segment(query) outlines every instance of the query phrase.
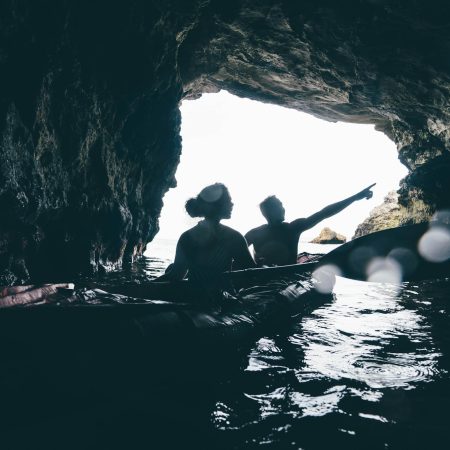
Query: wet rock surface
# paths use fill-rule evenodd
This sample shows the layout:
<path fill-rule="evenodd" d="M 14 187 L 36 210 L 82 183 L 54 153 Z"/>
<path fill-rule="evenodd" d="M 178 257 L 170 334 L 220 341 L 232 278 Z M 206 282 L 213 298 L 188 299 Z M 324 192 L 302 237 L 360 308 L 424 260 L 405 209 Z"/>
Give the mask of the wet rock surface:
<path fill-rule="evenodd" d="M 123 260 L 140 254 L 158 230 L 158 219 L 164 192 L 175 183 L 174 174 L 180 155 L 180 116 L 178 105 L 182 92 L 181 83 L 176 69 L 177 35 L 185 27 L 181 14 L 160 10 L 153 2 L 97 2 L 91 5 L 85 2 L 25 2 L 2 1 L 0 31 L 0 65 L 3 78 L 0 106 L 0 206 L 2 213 L 0 228 L 0 267 L 5 282 L 19 282 L 31 276 L 35 278 L 57 278 L 80 271 L 108 270 L 120 266 Z"/>
<path fill-rule="evenodd" d="M 9 0 L 0 5 L 0 68 L 2 75 L 0 106 L 0 284 L 16 283 L 32 278 L 56 281 L 72 273 L 113 269 L 139 255 L 157 232 L 163 194 L 175 184 L 175 172 L 181 152 L 179 101 L 224 88 L 234 94 L 301 110 L 327 120 L 374 124 L 397 144 L 400 159 L 411 172 L 402 182 L 398 200 L 405 212 L 404 223 L 422 222 L 436 210 L 450 205 L 449 156 L 450 141 L 449 120 L 450 69 L 448 55 L 450 9 L 444 2 L 364 1 L 333 2 L 328 0 L 286 1 L 158 1 L 76 2 Z"/>

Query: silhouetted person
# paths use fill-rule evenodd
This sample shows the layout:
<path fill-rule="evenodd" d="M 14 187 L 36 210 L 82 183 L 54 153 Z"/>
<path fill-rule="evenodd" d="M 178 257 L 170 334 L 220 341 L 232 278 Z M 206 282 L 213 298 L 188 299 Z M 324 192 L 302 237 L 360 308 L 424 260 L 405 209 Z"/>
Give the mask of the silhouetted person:
<path fill-rule="evenodd" d="M 365 198 L 368 199 L 374 195 L 370 189 L 375 185 L 373 184 L 358 193 L 339 202 L 331 204 L 307 218 L 300 218 L 290 222 L 285 222 L 285 210 L 281 201 L 275 196 L 267 197 L 260 205 L 260 209 L 268 223 L 253 229 L 246 233 L 245 237 L 249 245 L 253 245 L 254 249 L 255 259 L 258 265 L 282 265 L 295 264 L 297 260 L 298 243 L 301 233 L 313 227 L 323 220 L 340 212 L 355 201 Z"/>
<path fill-rule="evenodd" d="M 174 262 L 166 272 L 155 281 L 181 280 L 187 275 L 189 280 L 197 281 L 207 286 L 214 286 L 221 283 L 221 275 L 224 271 L 243 269 L 257 266 L 251 254 L 244 236 L 237 231 L 220 223 L 221 219 L 230 218 L 233 206 L 229 192 L 226 186 L 221 183 L 217 183 L 206 187 L 194 198 L 189 199 L 186 203 L 186 210 L 191 217 L 201 217 L 205 218 L 192 228 L 184 232 L 178 240 Z"/>

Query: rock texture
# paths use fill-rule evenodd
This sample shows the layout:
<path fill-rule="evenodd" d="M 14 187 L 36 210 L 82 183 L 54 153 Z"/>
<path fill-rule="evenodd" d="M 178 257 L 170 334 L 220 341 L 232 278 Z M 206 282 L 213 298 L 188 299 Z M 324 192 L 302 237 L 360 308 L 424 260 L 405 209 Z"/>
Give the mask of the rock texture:
<path fill-rule="evenodd" d="M 411 172 L 403 181 L 398 195 L 408 223 L 426 220 L 437 209 L 450 207 L 450 110 L 449 106 L 450 88 L 450 7 L 442 1 L 378 0 L 349 0 L 343 3 L 330 0 L 167 0 L 98 0 L 91 2 L 80 0 L 6 0 L 0 3 L 0 166 L 0 284 L 35 278 L 55 279 L 81 271 L 114 268 L 140 254 L 158 230 L 158 221 L 164 193 L 176 184 L 174 176 L 181 150 L 179 102 L 184 98 L 197 98 L 203 93 L 226 89 L 235 94 L 304 111 L 327 120 L 374 124 L 397 144 L 400 159 Z"/>
<path fill-rule="evenodd" d="M 352 239 L 360 237 L 370 233 L 396 227 L 405 224 L 410 220 L 405 207 L 401 206 L 398 202 L 399 194 L 395 191 L 391 191 L 384 199 L 383 203 L 372 210 L 368 218 L 358 226 Z"/>
<path fill-rule="evenodd" d="M 311 243 L 322 244 L 338 244 L 345 243 L 347 239 L 344 235 L 339 234 L 332 230 L 328 227 L 324 227 L 321 231 L 317 237 L 310 241 Z"/>
<path fill-rule="evenodd" d="M 117 268 L 124 259 L 139 255 L 158 230 L 158 219 L 165 191 L 176 184 L 174 176 L 181 149 L 179 101 L 182 95 L 182 86 L 176 66 L 178 46 L 177 37 L 188 26 L 181 11 L 169 12 L 159 8 L 156 2 L 6 1 L 0 5 L 0 69 L 2 76 L 0 103 L 0 206 L 2 213 L 0 228 L 0 271 L 4 283 L 19 282 L 30 277 L 51 279 L 69 276 L 75 272 Z"/>

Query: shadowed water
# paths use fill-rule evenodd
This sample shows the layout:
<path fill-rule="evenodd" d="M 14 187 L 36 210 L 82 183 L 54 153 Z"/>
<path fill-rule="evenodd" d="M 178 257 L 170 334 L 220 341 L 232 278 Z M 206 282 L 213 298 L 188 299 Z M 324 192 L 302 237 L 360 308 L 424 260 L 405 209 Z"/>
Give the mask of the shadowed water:
<path fill-rule="evenodd" d="M 448 279 L 398 285 L 362 282 L 338 278 L 332 297 L 325 303 L 320 303 L 308 314 L 299 316 L 281 328 L 275 328 L 242 347 L 235 355 L 207 355 L 193 375 L 186 376 L 181 362 L 180 373 L 161 387 L 163 408 L 163 426 L 156 418 L 160 412 L 153 413 L 150 429 L 165 429 L 164 447 L 176 448 L 184 443 L 200 448 L 247 449 L 251 448 L 314 449 L 343 448 L 367 449 L 404 448 L 448 448 L 447 425 L 449 417 L 447 410 L 450 399 L 449 364 L 450 339 L 449 324 L 449 306 L 450 283 Z M 113 276 L 136 280 L 153 278 L 167 266 L 169 259 L 144 259 L 131 270 Z M 138 435 L 149 426 L 144 416 Z M 153 443 L 152 432 L 148 438 L 149 449 Z M 212 369 L 217 360 L 222 362 Z"/>

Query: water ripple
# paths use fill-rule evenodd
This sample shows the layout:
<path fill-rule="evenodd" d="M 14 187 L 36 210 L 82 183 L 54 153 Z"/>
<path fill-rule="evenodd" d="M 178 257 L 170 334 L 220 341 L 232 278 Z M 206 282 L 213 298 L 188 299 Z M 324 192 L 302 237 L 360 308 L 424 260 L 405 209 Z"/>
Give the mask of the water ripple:
<path fill-rule="evenodd" d="M 369 439 L 375 448 L 386 448 L 398 429 L 399 436 L 405 424 L 413 429 L 430 426 L 441 435 L 446 434 L 436 424 L 444 423 L 435 401 L 444 393 L 438 384 L 443 382 L 444 392 L 450 392 L 448 380 L 450 337 L 448 324 L 449 312 L 450 285 L 447 280 L 440 282 L 395 285 L 357 282 L 338 278 L 332 303 L 319 307 L 310 314 L 302 317 L 283 335 L 267 336 L 258 340 L 249 355 L 243 398 L 238 397 L 228 404 L 227 425 L 222 422 L 221 430 L 240 432 L 247 437 L 232 448 L 246 448 L 250 445 L 262 445 L 286 448 L 329 448 L 335 446 L 365 448 Z"/>
<path fill-rule="evenodd" d="M 335 293 L 335 302 L 331 305 L 317 310 L 298 325 L 301 332 L 292 334 L 289 341 L 294 345 L 301 346 L 304 351 L 304 366 L 298 372 L 298 378 L 302 379 L 303 372 L 316 373 L 318 377 L 328 377 L 334 379 L 351 379 L 363 382 L 371 387 L 407 387 L 416 382 L 432 379 L 438 373 L 437 362 L 440 353 L 434 350 L 429 329 L 424 322 L 424 317 L 415 310 L 406 308 L 399 300 L 397 296 L 386 296 L 387 286 L 374 284 L 346 281 L 337 286 Z"/>

